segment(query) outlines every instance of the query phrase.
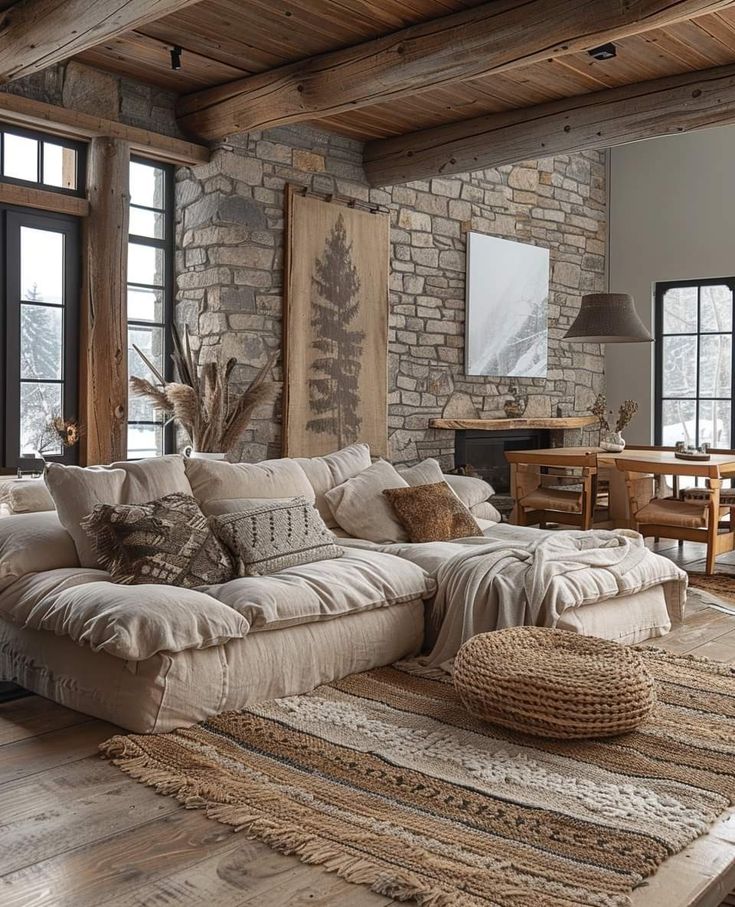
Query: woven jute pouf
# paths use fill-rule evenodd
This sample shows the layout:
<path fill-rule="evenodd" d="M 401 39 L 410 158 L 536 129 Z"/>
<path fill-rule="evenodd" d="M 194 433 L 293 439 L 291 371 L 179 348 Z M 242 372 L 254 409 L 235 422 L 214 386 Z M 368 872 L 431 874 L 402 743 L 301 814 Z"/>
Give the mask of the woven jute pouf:
<path fill-rule="evenodd" d="M 454 667 L 454 685 L 465 707 L 476 717 L 526 734 L 562 739 L 609 737 L 632 731 L 653 711 L 656 699 L 653 681 L 638 654 L 629 648 L 613 642 L 554 629 L 520 627 L 477 635 L 466 642 L 456 656 Z"/>

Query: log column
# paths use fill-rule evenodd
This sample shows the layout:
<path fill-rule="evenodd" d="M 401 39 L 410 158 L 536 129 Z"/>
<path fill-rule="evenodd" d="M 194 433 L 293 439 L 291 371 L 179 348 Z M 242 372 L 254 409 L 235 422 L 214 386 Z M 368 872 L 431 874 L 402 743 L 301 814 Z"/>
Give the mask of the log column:
<path fill-rule="evenodd" d="M 82 341 L 80 419 L 84 429 L 82 452 L 83 460 L 87 465 L 106 463 L 126 458 L 127 449 L 128 378 L 127 373 L 127 268 L 129 201 L 129 172 L 130 152 L 128 144 L 117 139 L 101 137 L 93 139 L 89 151 L 88 189 L 90 208 L 86 231 L 84 303 Z"/>

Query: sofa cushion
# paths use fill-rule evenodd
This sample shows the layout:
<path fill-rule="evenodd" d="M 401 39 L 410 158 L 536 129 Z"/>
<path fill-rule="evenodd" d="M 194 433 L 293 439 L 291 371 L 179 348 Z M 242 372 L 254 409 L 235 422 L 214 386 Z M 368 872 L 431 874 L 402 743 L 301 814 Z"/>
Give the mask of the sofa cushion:
<path fill-rule="evenodd" d="M 213 502 L 236 498 L 263 499 L 288 498 L 300 496 L 313 503 L 315 499 L 315 493 L 304 471 L 296 461 L 288 459 L 267 460 L 256 464 L 190 459 L 186 459 L 185 469 L 193 494 L 206 514 L 210 514 L 210 506 Z"/>
<path fill-rule="evenodd" d="M 81 524 L 90 536 L 101 566 L 108 571 L 117 582 L 129 584 L 153 583 L 187 588 L 227 581 L 236 575 L 230 553 L 209 527 L 207 519 L 192 496 L 175 493 L 145 504 L 99 505 Z"/>
<path fill-rule="evenodd" d="M 0 520 L 0 591 L 19 578 L 28 574 L 59 568 L 80 566 L 77 551 L 72 537 L 61 524 L 56 511 L 13 515 Z"/>
<path fill-rule="evenodd" d="M 207 506 L 207 513 L 212 517 L 228 514 L 241 513 L 264 506 L 271 505 L 277 505 L 298 500 L 294 497 L 287 497 L 283 498 L 240 498 L 224 499 L 210 502 Z"/>
<path fill-rule="evenodd" d="M 381 543 L 406 541 L 408 536 L 382 492 L 388 488 L 409 487 L 407 483 L 390 463 L 380 459 L 364 471 L 326 493 L 325 497 L 339 526 L 354 537 Z"/>
<path fill-rule="evenodd" d="M 302 497 L 281 502 L 265 504 L 238 512 L 212 517 L 211 525 L 216 535 L 231 553 L 239 576 L 261 576 L 276 573 L 286 568 L 341 557 L 344 550 L 336 545 L 333 533 L 327 528 L 316 509 Z"/>
<path fill-rule="evenodd" d="M 502 514 L 488 500 L 474 505 L 469 508 L 471 513 L 476 520 L 494 523 L 498 523 L 502 522 Z"/>
<path fill-rule="evenodd" d="M 126 586 L 114 583 L 105 571 L 75 567 L 48 571 L 22 577 L 0 595 L 0 615 L 11 623 L 68 637 L 77 643 L 128 661 L 144 661 L 159 652 L 174 652 L 220 645 L 230 640 L 243 638 L 250 628 L 243 615 L 200 591 L 161 585 Z"/>
<path fill-rule="evenodd" d="M 482 531 L 466 507 L 444 481 L 434 483 L 414 486 L 408 488 L 386 489 L 383 493 L 390 503 L 395 514 L 407 532 L 411 542 L 418 543 L 444 541 L 481 535 Z"/>
<path fill-rule="evenodd" d="M 434 592 L 435 583 L 423 569 L 404 559 L 372 550 L 352 548 L 344 551 L 344 557 L 290 568 L 266 577 L 243 577 L 218 586 L 201 587 L 203 591 L 239 612 L 249 623 L 252 631 L 277 629 L 281 627 L 336 618 L 346 614 L 399 604 L 408 601 L 427 598 Z"/>
<path fill-rule="evenodd" d="M 471 510 L 475 506 L 487 501 L 494 493 L 493 487 L 483 480 L 470 476 L 447 474 L 443 472 L 438 461 L 432 458 L 428 458 L 412 467 L 398 469 L 401 476 L 412 486 L 436 483 L 442 481 L 446 482 L 452 490 L 467 508 Z"/>
<path fill-rule="evenodd" d="M 77 467 L 52 463 L 47 466 L 45 476 L 46 483 L 55 503 L 60 521 L 74 539 L 81 565 L 91 567 L 97 567 L 97 557 L 89 538 L 81 526 L 81 521 L 90 514 L 98 504 L 142 504 L 175 492 L 192 495 L 184 467 L 184 458 L 178 454 L 135 461 L 116 462 L 109 466 Z"/>
<path fill-rule="evenodd" d="M 307 458 L 294 458 L 296 462 L 303 468 L 315 492 L 315 504 L 327 526 L 334 529 L 337 525 L 325 496 L 327 492 L 370 467 L 371 461 L 369 444 L 355 443 L 326 456 Z"/>
<path fill-rule="evenodd" d="M 53 511 L 55 507 L 54 502 L 47 488 L 43 478 L 21 478 L 0 482 L 0 503 L 6 504 L 11 514 Z"/>

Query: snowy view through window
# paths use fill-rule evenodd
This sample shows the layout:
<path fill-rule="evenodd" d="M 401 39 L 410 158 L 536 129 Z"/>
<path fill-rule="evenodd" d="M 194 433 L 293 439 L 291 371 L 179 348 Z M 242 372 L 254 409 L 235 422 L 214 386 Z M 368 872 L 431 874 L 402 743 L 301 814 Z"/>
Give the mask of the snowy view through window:
<path fill-rule="evenodd" d="M 732 364 L 733 292 L 727 284 L 707 284 L 674 287 L 665 290 L 659 310 L 660 326 L 661 399 L 660 440 L 663 445 L 674 445 L 679 441 L 725 448 L 732 448 Z"/>

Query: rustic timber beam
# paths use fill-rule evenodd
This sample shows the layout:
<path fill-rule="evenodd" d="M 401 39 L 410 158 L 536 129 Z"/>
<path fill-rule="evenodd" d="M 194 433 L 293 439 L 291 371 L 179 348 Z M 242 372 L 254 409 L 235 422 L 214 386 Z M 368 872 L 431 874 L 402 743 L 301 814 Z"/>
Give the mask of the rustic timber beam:
<path fill-rule="evenodd" d="M 30 186 L 23 186 L 6 183 L 0 183 L 0 203 L 44 210 L 81 217 L 86 217 L 89 212 L 89 201 L 85 198 L 46 190 Z"/>
<path fill-rule="evenodd" d="M 676 134 L 704 127 L 735 123 L 735 64 L 633 84 L 525 108 L 475 118 L 387 139 L 369 142 L 365 148 L 364 163 L 368 180 L 372 186 L 390 185 L 434 176 L 467 172 L 582 150 L 601 149 L 663 135 Z"/>
<path fill-rule="evenodd" d="M 209 162 L 210 150 L 205 146 L 81 112 L 68 108 L 53 105 L 5 92 L 0 92 L 0 122 L 30 127 L 40 127 L 46 132 L 70 138 L 86 140 L 100 135 L 115 138 L 128 143 L 132 151 L 162 162 L 186 165 L 194 165 Z"/>
<path fill-rule="evenodd" d="M 175 12 L 199 0 L 85 0 L 21 0 L 0 14 L 0 83 L 31 74 L 91 48 L 114 36 Z"/>
<path fill-rule="evenodd" d="M 522 67 L 539 60 L 546 60 L 735 5 L 731 0 L 530 0 L 495 0 L 477 7 L 419 24 L 355 46 L 324 54 L 191 94 L 180 100 L 178 109 L 180 125 L 189 133 L 211 140 L 233 134 L 303 120 L 321 118 L 456 82 Z"/>
<path fill-rule="evenodd" d="M 124 141 L 108 138 L 94 138 L 91 143 L 89 161 L 89 189 L 90 212 L 85 225 L 86 240 L 82 332 L 80 420 L 84 428 L 82 453 L 85 465 L 95 465 L 125 459 L 127 448 L 127 409 L 128 405 L 126 280 L 127 274 L 130 148 Z"/>

